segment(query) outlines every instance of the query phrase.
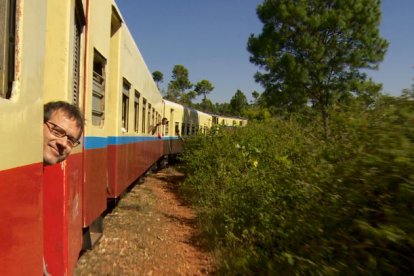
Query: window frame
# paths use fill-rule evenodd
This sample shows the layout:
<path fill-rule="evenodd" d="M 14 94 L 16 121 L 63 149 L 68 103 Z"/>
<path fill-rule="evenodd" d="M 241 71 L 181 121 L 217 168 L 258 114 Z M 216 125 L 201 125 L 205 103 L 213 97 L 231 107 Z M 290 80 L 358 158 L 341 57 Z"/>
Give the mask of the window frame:
<path fill-rule="evenodd" d="M 0 98 L 10 99 L 12 92 L 13 81 L 15 80 L 15 59 L 16 55 L 15 51 L 16 43 L 16 0 L 2 0 L 0 3 L 0 18 L 2 18 L 3 22 L 0 26 Z"/>

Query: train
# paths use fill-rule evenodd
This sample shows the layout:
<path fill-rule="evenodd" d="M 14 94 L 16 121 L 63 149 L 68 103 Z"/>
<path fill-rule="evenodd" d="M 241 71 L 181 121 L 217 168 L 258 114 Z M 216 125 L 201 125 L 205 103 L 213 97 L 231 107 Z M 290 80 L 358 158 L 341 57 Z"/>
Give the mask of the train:
<path fill-rule="evenodd" d="M 244 126 L 248 120 L 205 113 L 167 100 L 163 98 L 114 0 L 93 1 L 89 0 L 0 0 L 0 50 L 0 196 L 2 201 L 0 211 L 0 275 L 72 275 L 81 251 L 91 248 L 102 235 L 102 217 L 108 206 L 108 201 L 120 198 L 124 192 L 162 158 L 179 153 L 185 138 L 197 133 L 208 133 L 214 125 Z M 85 127 L 80 146 L 76 147 L 65 161 L 52 166 L 43 166 L 43 105 L 51 101 L 65 101 L 75 104 L 82 110 L 85 117 Z M 158 133 L 151 133 L 150 127 L 160 122 L 167 117 L 168 124 L 163 125 Z"/>

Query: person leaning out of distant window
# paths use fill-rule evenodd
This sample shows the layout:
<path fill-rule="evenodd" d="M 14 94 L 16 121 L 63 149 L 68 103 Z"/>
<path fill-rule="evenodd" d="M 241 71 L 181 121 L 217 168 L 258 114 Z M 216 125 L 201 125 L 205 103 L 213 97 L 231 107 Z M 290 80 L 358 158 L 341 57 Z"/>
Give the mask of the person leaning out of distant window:
<path fill-rule="evenodd" d="M 162 136 L 162 131 L 161 126 L 167 125 L 168 123 L 168 119 L 164 117 L 161 121 L 162 122 L 159 122 L 155 125 L 154 126 L 150 126 L 148 132 L 152 134 L 153 135 L 158 131 L 157 135 L 160 140 Z"/>

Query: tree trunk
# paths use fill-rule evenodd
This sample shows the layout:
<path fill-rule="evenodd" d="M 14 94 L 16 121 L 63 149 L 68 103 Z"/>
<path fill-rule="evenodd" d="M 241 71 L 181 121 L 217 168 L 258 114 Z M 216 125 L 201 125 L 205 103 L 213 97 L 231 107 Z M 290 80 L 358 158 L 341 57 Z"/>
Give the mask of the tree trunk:
<path fill-rule="evenodd" d="M 326 109 L 327 108 L 322 108 L 322 115 L 324 131 L 325 140 L 327 140 L 330 134 L 329 125 L 329 114 Z"/>

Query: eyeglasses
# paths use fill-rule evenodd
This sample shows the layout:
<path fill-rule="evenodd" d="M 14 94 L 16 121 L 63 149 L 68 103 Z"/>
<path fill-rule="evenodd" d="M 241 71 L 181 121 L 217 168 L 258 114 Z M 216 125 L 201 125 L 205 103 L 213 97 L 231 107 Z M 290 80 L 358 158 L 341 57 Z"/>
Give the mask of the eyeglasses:
<path fill-rule="evenodd" d="M 72 136 L 68 135 L 64 129 L 63 129 L 59 126 L 49 121 L 45 123 L 48 127 L 50 132 L 55 136 L 59 138 L 67 137 L 67 142 L 68 146 L 72 148 L 78 146 L 80 143 L 80 141 Z"/>

